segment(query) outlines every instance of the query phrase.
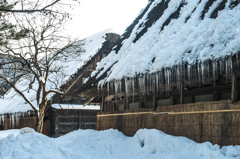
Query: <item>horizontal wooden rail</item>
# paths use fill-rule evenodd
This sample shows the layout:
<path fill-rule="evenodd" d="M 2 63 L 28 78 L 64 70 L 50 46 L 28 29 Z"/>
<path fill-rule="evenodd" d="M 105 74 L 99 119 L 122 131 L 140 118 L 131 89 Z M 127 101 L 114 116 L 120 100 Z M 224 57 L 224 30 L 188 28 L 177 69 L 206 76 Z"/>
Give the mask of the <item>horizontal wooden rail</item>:
<path fill-rule="evenodd" d="M 170 115 L 183 114 L 191 114 L 206 113 L 220 113 L 235 112 L 240 112 L 240 109 L 230 109 L 228 110 L 219 110 L 205 111 L 199 111 L 185 112 L 171 112 L 167 113 Z"/>
<path fill-rule="evenodd" d="M 235 112 L 240 112 L 240 109 L 229 109 L 227 110 L 220 110 L 204 111 L 199 111 L 183 112 L 143 112 L 127 113 L 111 114 L 107 114 L 97 115 L 97 117 L 106 116 L 112 116 L 127 115 L 142 114 L 147 114 L 160 115 L 164 115 L 166 114 L 171 115 L 186 114 L 191 114 L 206 113 L 220 113 Z"/>
<path fill-rule="evenodd" d="M 126 113 L 112 114 L 107 114 L 97 115 L 97 117 L 102 116 L 112 116 L 123 115 L 127 115 L 140 114 L 152 114 L 156 112 L 136 112 L 134 113 Z"/>

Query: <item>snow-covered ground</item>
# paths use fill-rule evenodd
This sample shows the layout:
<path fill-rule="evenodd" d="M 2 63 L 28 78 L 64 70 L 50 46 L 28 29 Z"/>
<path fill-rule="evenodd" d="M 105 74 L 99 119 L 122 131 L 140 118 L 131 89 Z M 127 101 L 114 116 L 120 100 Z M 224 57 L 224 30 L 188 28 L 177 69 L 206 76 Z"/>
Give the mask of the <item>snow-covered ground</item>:
<path fill-rule="evenodd" d="M 50 138 L 44 135 L 35 132 L 19 134 L 15 134 L 17 130 L 0 131 L 0 158 L 3 159 L 33 159 L 40 159 L 44 158 L 51 159 L 76 159 L 80 158 L 82 159 L 101 158 L 105 159 L 108 158 L 115 159 L 113 158 L 136 159 L 134 158 L 143 159 L 151 158 L 174 159 L 223 159 L 240 158 L 240 146 L 225 146 L 221 148 L 217 145 L 212 145 L 211 143 L 207 142 L 200 144 L 184 137 L 177 137 L 169 135 L 157 130 L 141 129 L 132 137 L 127 137 L 117 130 L 110 129 L 110 130 L 101 131 L 89 130 L 80 130 L 72 132 L 64 136 L 57 138 Z M 7 137 L 6 134 L 10 134 Z"/>

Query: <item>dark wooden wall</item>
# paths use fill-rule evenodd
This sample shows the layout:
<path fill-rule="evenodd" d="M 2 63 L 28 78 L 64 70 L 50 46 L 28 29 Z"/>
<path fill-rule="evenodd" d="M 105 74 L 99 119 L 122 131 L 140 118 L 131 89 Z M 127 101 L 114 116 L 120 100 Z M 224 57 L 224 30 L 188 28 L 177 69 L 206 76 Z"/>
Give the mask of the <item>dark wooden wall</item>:
<path fill-rule="evenodd" d="M 229 100 L 222 100 L 224 101 L 203 102 L 184 104 L 175 105 L 171 106 L 159 107 L 154 111 L 151 109 L 146 109 L 128 110 L 120 112 L 115 111 L 113 112 L 104 112 L 98 113 L 97 124 L 97 130 L 105 130 L 110 128 L 117 129 L 123 133 L 128 136 L 133 136 L 138 129 L 144 128 L 153 129 L 157 129 L 169 134 L 177 136 L 185 136 L 197 142 L 202 142 L 209 141 L 214 144 L 225 145 L 240 145 L 240 135 L 239 131 L 240 127 L 240 113 L 239 109 L 240 107 L 240 103 L 231 104 L 233 103 Z"/>
<path fill-rule="evenodd" d="M 50 115 L 50 131 L 49 136 L 54 137 L 58 137 L 65 134 L 75 130 L 82 129 L 96 129 L 97 115 L 98 110 L 66 110 L 60 109 L 62 110 L 52 109 Z"/>
<path fill-rule="evenodd" d="M 10 125 L 10 120 L 9 118 L 5 118 L 4 123 L 4 130 L 13 129 L 20 129 L 24 127 L 28 127 L 32 128 L 36 130 L 36 117 L 34 116 L 32 117 L 28 117 L 20 118 L 19 121 L 19 125 L 16 124 L 16 120 L 15 119 L 14 126 L 11 124 Z"/>
<path fill-rule="evenodd" d="M 4 125 L 2 124 L 0 124 L 0 130 L 4 130 Z"/>

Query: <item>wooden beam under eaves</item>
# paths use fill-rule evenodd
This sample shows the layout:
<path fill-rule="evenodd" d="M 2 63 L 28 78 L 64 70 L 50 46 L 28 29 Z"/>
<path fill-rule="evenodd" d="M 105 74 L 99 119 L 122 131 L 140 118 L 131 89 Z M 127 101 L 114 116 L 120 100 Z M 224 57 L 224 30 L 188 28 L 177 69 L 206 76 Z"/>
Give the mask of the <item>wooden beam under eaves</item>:
<path fill-rule="evenodd" d="M 237 102 L 237 90 L 236 92 L 237 88 L 237 83 L 236 72 L 233 72 L 232 75 L 232 85 L 231 94 L 231 98 L 232 102 Z"/>
<path fill-rule="evenodd" d="M 180 104 L 183 104 L 184 102 L 184 97 L 183 93 L 184 87 L 184 83 L 183 80 L 180 84 Z"/>

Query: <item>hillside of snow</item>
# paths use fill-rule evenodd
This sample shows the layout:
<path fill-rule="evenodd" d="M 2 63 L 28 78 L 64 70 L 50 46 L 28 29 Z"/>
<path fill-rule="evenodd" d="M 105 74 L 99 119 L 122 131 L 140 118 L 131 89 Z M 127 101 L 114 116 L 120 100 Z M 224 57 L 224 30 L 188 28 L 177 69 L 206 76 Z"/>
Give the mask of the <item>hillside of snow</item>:
<path fill-rule="evenodd" d="M 81 47 L 85 50 L 85 52 L 80 54 L 82 55 L 77 59 L 73 59 L 75 60 L 65 62 L 61 61 L 60 61 L 55 65 L 63 65 L 65 69 L 59 70 L 66 74 L 67 76 L 61 79 L 61 77 L 52 77 L 53 75 L 49 76 L 48 80 L 59 80 L 58 85 L 59 88 L 63 83 L 67 82 L 71 75 L 73 74 L 90 60 L 97 52 L 102 46 L 105 40 L 105 34 L 111 32 L 111 28 L 103 31 L 88 37 L 84 40 L 84 46 Z M 25 100 L 12 89 L 10 89 L 10 91 L 5 94 L 4 98 L 0 98 L 0 122 L 1 120 L 1 114 L 8 113 L 15 113 L 26 112 L 30 110 L 33 110 L 29 104 L 27 104 Z M 35 82 L 32 86 L 33 88 L 29 91 L 27 91 L 29 81 L 25 79 L 20 79 L 16 84 L 16 86 L 19 90 L 23 90 L 23 94 L 35 105 L 37 110 L 36 93 L 36 91 L 38 87 L 38 86 Z M 47 81 L 47 87 L 52 89 L 56 86 L 51 83 L 52 82 Z M 73 48 L 72 51 L 77 51 L 77 48 Z M 82 43 L 81 40 L 80 43 Z"/>
<path fill-rule="evenodd" d="M 40 159 L 44 158 L 51 159 L 75 159 L 79 158 L 84 159 L 96 158 L 101 159 L 131 159 L 158 159 L 160 158 L 167 159 L 235 159 L 240 158 L 240 146 L 225 146 L 221 148 L 217 145 L 213 145 L 208 142 L 202 143 L 200 144 L 184 137 L 177 137 L 169 135 L 157 130 L 141 129 L 132 137 L 127 137 L 117 130 L 110 129 L 110 130 L 101 131 L 91 130 L 78 130 L 61 137 L 53 139 L 30 130 L 30 133 L 24 133 L 24 131 L 20 134 L 16 134 L 15 129 L 13 134 L 2 136 L 2 131 L 0 131 L 0 159 L 14 159 L 25 158 Z"/>

